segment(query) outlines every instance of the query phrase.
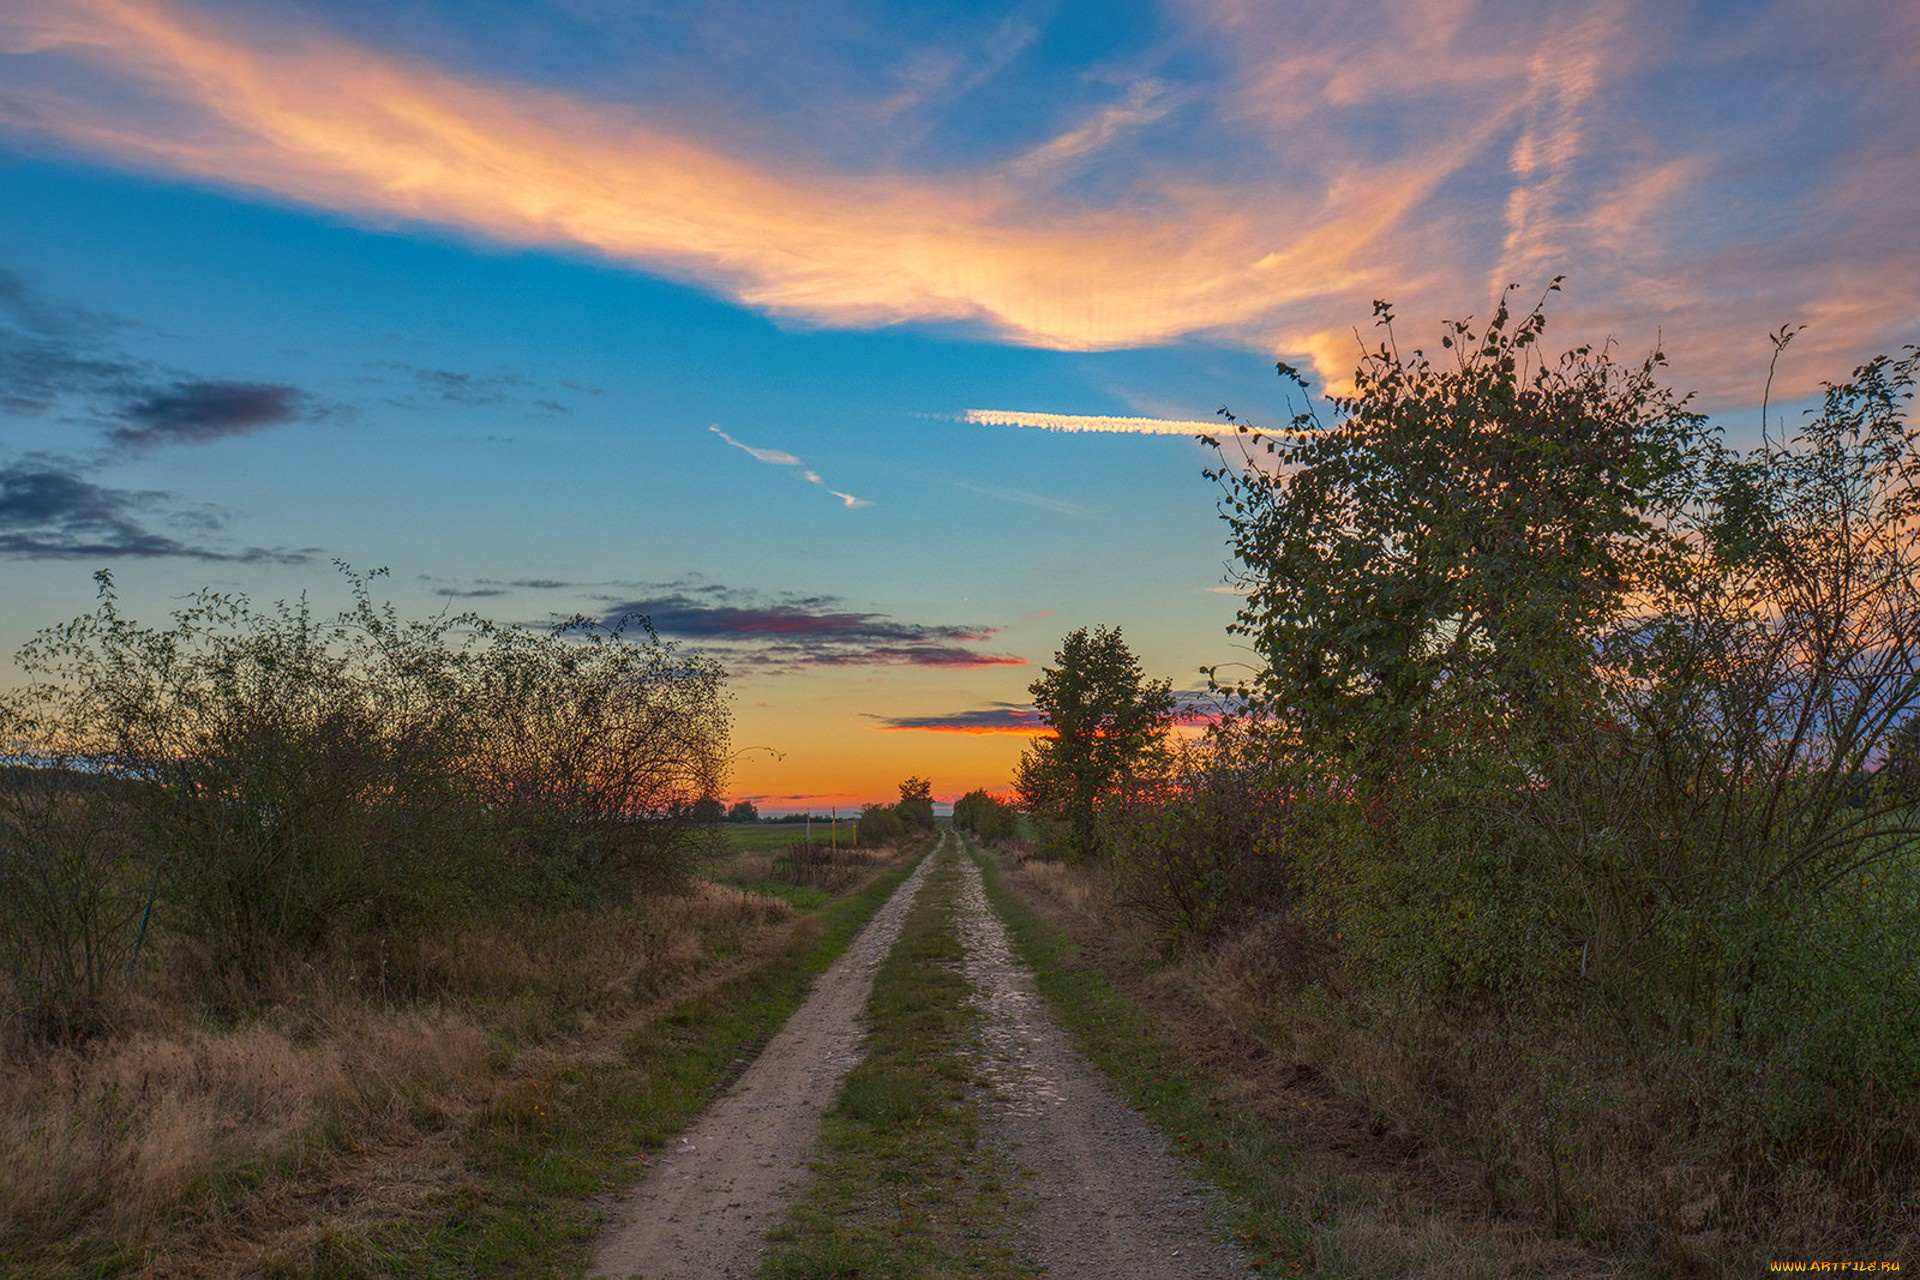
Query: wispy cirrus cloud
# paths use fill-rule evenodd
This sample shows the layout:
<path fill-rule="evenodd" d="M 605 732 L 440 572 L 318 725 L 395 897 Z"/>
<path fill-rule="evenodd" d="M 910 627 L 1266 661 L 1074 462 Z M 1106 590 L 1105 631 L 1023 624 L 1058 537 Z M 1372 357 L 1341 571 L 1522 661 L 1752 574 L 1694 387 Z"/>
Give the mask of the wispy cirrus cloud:
<path fill-rule="evenodd" d="M 1144 79 L 1130 85 L 1124 100 L 1101 108 L 1086 122 L 1049 140 L 1011 162 L 1010 171 L 1023 176 L 1035 176 L 1047 174 L 1072 161 L 1104 149 L 1131 130 L 1150 125 L 1164 118 L 1175 104 L 1167 99 L 1166 86 L 1154 79 Z"/>
<path fill-rule="evenodd" d="M 818 486 L 837 499 L 847 508 L 858 508 L 872 505 L 870 501 L 858 498 L 851 494 L 831 488 L 818 473 L 807 466 L 800 457 L 784 451 L 760 448 L 741 442 L 716 425 L 710 425 L 709 430 L 720 437 L 725 443 L 744 452 L 762 463 L 798 470 L 806 482 Z"/>
<path fill-rule="evenodd" d="M 1052 512 L 1057 514 L 1078 516 L 1086 514 L 1086 509 L 1076 504 L 1023 490 L 980 485 L 959 481 L 953 481 L 954 487 L 999 501 Z"/>
<path fill-rule="evenodd" d="M 709 430 L 718 435 L 726 443 L 746 453 L 758 461 L 772 465 L 797 467 L 804 465 L 802 459 L 790 453 L 777 450 L 758 448 L 744 443 L 736 439 L 716 425 L 710 425 Z"/>

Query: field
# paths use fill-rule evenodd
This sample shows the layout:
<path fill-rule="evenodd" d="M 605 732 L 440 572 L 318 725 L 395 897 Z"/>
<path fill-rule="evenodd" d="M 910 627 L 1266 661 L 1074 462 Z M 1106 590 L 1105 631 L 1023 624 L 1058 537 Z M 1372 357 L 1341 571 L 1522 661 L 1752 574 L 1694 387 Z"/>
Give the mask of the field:
<path fill-rule="evenodd" d="M 728 823 L 721 830 L 729 846 L 736 851 L 766 852 L 785 848 L 789 845 L 809 838 L 809 823 L 801 822 Z M 817 844 L 832 844 L 836 839 L 835 824 L 829 821 L 815 821 L 811 826 L 811 837 Z M 837 825 L 837 843 L 843 846 L 852 846 L 854 823 L 851 817 L 841 817 Z"/>
<path fill-rule="evenodd" d="M 216 1011 L 192 996 L 184 947 L 157 956 L 149 980 L 113 988 L 105 1028 L 82 1044 L 12 1042 L 0 1070 L 0 1272 L 18 1276 L 358 1275 L 540 1271 L 580 1256 L 596 1217 L 588 1193 L 635 1177 L 634 1152 L 661 1141 L 702 1106 L 744 1048 L 771 1032 L 898 877 L 897 863 L 871 851 L 796 872 L 759 854 L 734 855 L 678 893 L 629 897 L 592 909 L 528 909 L 352 960 L 283 965 L 249 1002 Z"/>

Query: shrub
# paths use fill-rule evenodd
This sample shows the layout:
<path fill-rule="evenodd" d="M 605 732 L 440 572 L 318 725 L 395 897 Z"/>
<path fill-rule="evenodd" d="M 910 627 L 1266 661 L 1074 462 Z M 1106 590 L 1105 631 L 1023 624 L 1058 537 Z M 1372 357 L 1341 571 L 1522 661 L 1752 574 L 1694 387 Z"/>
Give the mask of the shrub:
<path fill-rule="evenodd" d="M 678 885 L 697 862 L 717 849 L 718 792 L 726 771 L 729 719 L 724 697 L 724 672 L 713 661 L 684 655 L 639 620 L 637 641 L 626 626 L 606 627 L 578 617 L 546 634 L 482 624 L 485 644 L 465 667 L 471 730 L 464 770 L 499 823 L 516 861 L 551 891 L 588 901 L 631 890 L 656 891 Z"/>
<path fill-rule="evenodd" d="M 577 620 L 545 635 L 465 617 L 405 623 L 371 597 L 367 578 L 345 569 L 355 606 L 324 622 L 302 601 L 259 609 L 240 596 L 200 593 L 164 629 L 143 627 L 120 615 L 111 581 L 103 572 L 96 612 L 39 634 L 20 654 L 33 682 L 6 701 L 7 736 L 32 755 L 76 761 L 118 781 L 159 875 L 166 922 L 200 948 L 213 972 L 256 984 L 284 955 L 315 957 L 357 933 L 402 937 L 488 901 L 577 900 L 676 883 L 702 848 L 692 802 L 715 791 L 725 767 L 727 724 L 720 668 L 644 633 L 642 640 Z"/>
<path fill-rule="evenodd" d="M 898 813 L 897 806 L 873 804 L 864 807 L 855 825 L 855 843 L 862 848 L 876 847 L 895 843 L 909 834 L 909 829 Z"/>
<path fill-rule="evenodd" d="M 137 856 L 131 811 L 111 781 L 47 762 L 38 767 L 0 768 L 0 969 L 10 982 L 16 1011 L 30 1035 L 53 1040 L 77 1039 L 101 1028 L 107 1015 L 109 989 L 128 962 L 147 887 L 146 869 Z"/>
<path fill-rule="evenodd" d="M 971 831 L 982 839 L 991 842 L 1005 841 L 1018 834 L 1020 811 L 1011 803 L 979 788 L 960 797 L 955 803 L 953 814 L 954 825 L 963 830 Z"/>
<path fill-rule="evenodd" d="M 1101 813 L 1102 845 L 1108 850 L 1116 894 L 1123 905 L 1152 922 L 1166 942 L 1213 941 L 1265 914 L 1289 910 L 1298 873 L 1293 826 L 1300 790 L 1277 763 L 1259 759 L 1230 731 L 1174 751 L 1163 774 L 1135 788 Z"/>

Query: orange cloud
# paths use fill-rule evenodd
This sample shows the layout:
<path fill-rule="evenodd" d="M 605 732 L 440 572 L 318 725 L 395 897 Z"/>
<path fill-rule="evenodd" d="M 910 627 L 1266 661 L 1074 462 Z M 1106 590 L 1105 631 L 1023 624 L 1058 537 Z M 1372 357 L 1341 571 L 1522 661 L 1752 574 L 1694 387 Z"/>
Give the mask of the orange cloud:
<path fill-rule="evenodd" d="M 1648 88 L 1749 73 L 1739 62 L 1772 38 L 1732 21 L 1705 47 L 1677 52 L 1659 37 L 1668 16 L 1651 0 L 1595 0 L 1578 15 L 1463 0 L 1334 0 L 1285 25 L 1255 0 L 1194 0 L 1173 11 L 1197 40 L 1213 39 L 1228 70 L 1216 83 L 1187 87 L 1139 77 L 1118 101 L 1038 146 L 980 165 L 921 173 L 830 167 L 761 142 L 751 148 L 668 123 L 666 116 L 453 71 L 312 30 L 211 16 L 177 0 L 45 0 L 0 14 L 0 49 L 21 57 L 7 91 L 8 126 L 126 165 L 263 193 L 377 224 L 420 223 L 510 244 L 568 247 L 701 286 L 766 313 L 833 327 L 959 320 L 1015 342 L 1065 349 L 1113 349 L 1208 333 L 1314 363 L 1321 384 L 1337 386 L 1352 368 L 1349 328 L 1375 296 L 1397 301 L 1417 342 L 1443 317 L 1480 309 L 1510 278 L 1534 290 L 1549 272 L 1570 272 L 1573 292 L 1555 318 L 1562 338 L 1649 345 L 1663 328 L 1676 348 L 1675 379 L 1722 396 L 1756 393 L 1766 331 L 1786 320 L 1814 321 L 1801 351 L 1856 360 L 1910 338 L 1920 315 L 1920 250 L 1911 234 L 1920 49 L 1903 3 L 1865 1 L 1840 22 L 1780 15 L 1765 30 L 1795 32 L 1791 62 L 1856 87 L 1842 146 L 1812 133 L 1780 140 L 1792 110 L 1681 120 Z M 1115 184 L 1062 188 L 1062 172 L 1122 148 Z M 1837 371 L 1809 360 L 1805 378 L 1783 370 L 1785 396 Z"/>
<path fill-rule="evenodd" d="M 13 89 L 15 124 L 131 165 L 256 190 L 377 222 L 425 222 L 511 243 L 585 247 L 649 270 L 703 284 L 752 307 L 817 323 L 858 327 L 910 320 L 971 320 L 1015 341 L 1072 350 L 1150 344 L 1197 331 L 1225 331 L 1376 273 L 1358 265 L 1369 244 L 1484 137 L 1345 172 L 1333 189 L 1266 187 L 1255 206 L 1243 190 L 1168 181 L 1108 208 L 1066 208 L 1027 156 L 984 171 L 944 178 L 809 172 L 791 163 L 736 154 L 633 113 L 545 90 L 460 75 L 323 34 L 237 25 L 164 0 L 59 0 L 0 18 L 0 47 L 92 65 L 110 80 L 83 93 L 83 76 L 57 76 Z M 1045 153 L 1065 157 L 1106 141 L 1122 123 L 1157 119 L 1152 92 L 1139 90 L 1112 120 Z"/>

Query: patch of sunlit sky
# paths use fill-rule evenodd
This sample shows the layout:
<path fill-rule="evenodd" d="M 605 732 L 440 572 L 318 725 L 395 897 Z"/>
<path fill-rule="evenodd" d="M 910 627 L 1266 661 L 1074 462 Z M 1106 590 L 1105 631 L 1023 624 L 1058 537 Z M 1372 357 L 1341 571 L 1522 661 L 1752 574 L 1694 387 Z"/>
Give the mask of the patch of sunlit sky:
<path fill-rule="evenodd" d="M 1403 345 L 1432 341 L 1441 318 L 1485 313 L 1507 283 L 1528 303 L 1561 273 L 1549 342 L 1608 341 L 1636 358 L 1657 343 L 1736 440 L 1753 435 L 1772 328 L 1805 322 L 1774 387 L 1787 406 L 1920 331 L 1920 27 L 1904 0 L 1778 3 L 1577 2 L 876 4 L 379 3 L 374 0 L 0 0 L 0 646 L 89 608 L 95 567 L 114 568 L 130 611 L 156 619 L 197 586 L 338 600 L 330 559 L 392 568 L 385 586 L 406 612 L 470 607 L 505 621 L 646 611 L 666 637 L 716 653 L 735 674 L 735 795 L 778 809 L 886 798 L 908 772 L 934 778 L 938 796 L 1006 786 L 1025 735 L 1026 686 L 1073 626 L 1120 625 L 1150 673 L 1192 690 L 1201 666 L 1247 661 L 1224 632 L 1235 608 L 1204 450 L 1186 434 L 1221 407 L 1272 424 L 1293 412 L 1270 366 L 1281 358 L 1338 387 L 1379 297 L 1396 301 Z"/>

